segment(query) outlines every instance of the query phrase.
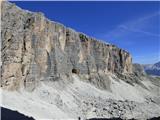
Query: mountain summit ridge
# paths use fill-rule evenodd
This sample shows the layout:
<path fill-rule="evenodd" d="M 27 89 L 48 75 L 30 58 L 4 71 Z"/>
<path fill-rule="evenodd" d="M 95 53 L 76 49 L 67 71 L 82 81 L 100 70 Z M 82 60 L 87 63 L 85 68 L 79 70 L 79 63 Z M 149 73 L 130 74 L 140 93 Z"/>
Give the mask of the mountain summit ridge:
<path fill-rule="evenodd" d="M 145 72 L 150 75 L 160 76 L 160 62 L 158 62 L 154 64 L 144 65 L 143 65 Z"/>

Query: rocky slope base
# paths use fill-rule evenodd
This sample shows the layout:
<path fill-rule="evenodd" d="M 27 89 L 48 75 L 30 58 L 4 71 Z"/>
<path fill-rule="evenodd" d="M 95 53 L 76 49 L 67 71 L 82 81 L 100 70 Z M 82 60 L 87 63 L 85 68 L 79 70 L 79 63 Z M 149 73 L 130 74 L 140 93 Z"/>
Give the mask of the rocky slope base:
<path fill-rule="evenodd" d="M 73 81 L 64 80 L 66 81 L 45 82 L 41 82 L 37 88 L 32 92 L 27 92 L 26 90 L 22 89 L 18 91 L 11 92 L 5 90 L 1 91 L 2 95 L 2 102 L 1 106 L 8 108 L 12 110 L 16 110 L 28 116 L 31 116 L 36 119 L 52 119 L 50 120 L 59 119 L 77 119 L 80 117 L 81 119 L 98 118 L 114 118 L 131 119 L 133 118 L 139 120 L 145 120 L 151 118 L 160 116 L 160 99 L 158 91 L 160 86 L 154 85 L 156 80 L 151 81 L 148 79 L 144 79 L 142 82 L 146 88 L 144 88 L 137 84 L 131 85 L 115 77 L 114 78 L 110 77 L 111 83 L 110 87 L 111 87 L 110 91 L 102 90 L 95 87 L 89 83 L 87 83 L 81 79 L 75 73 L 72 77 Z"/>
<path fill-rule="evenodd" d="M 72 119 L 70 118 L 76 119 L 79 117 L 86 119 L 87 118 L 114 118 L 116 117 L 124 119 L 129 119 L 133 118 L 140 119 L 145 119 L 160 116 L 160 92 L 159 94 L 160 86 L 160 82 L 158 79 L 147 76 L 141 66 L 137 64 L 132 65 L 132 60 L 131 56 L 128 52 L 113 45 L 98 41 L 82 33 L 77 32 L 58 23 L 51 21 L 44 17 L 44 15 L 40 13 L 35 13 L 23 10 L 8 2 L 2 2 L 1 29 L 1 36 L 2 44 L 1 53 L 2 60 L 0 89 L 2 100 L 0 105 L 6 108 L 19 111 L 19 112 L 37 119 Z"/>

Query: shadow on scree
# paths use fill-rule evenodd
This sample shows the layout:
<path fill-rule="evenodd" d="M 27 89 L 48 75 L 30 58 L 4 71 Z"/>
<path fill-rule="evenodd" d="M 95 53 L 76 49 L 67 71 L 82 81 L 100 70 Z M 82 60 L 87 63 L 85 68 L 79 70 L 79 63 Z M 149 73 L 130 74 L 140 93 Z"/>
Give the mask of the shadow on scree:
<path fill-rule="evenodd" d="M 16 111 L 14 111 L 1 107 L 1 120 L 35 120 L 33 119 L 34 118 L 28 117 Z"/>
<path fill-rule="evenodd" d="M 1 120 L 34 120 L 32 117 L 28 117 L 16 111 L 12 111 L 12 110 L 1 107 Z M 120 118 L 108 118 L 110 119 L 106 118 L 92 118 L 90 119 L 86 119 L 89 120 L 124 120 Z M 160 120 L 160 117 L 155 117 L 153 118 L 147 120 Z M 81 120 L 80 116 L 77 120 Z M 137 120 L 135 119 L 128 119 L 131 120 Z"/>

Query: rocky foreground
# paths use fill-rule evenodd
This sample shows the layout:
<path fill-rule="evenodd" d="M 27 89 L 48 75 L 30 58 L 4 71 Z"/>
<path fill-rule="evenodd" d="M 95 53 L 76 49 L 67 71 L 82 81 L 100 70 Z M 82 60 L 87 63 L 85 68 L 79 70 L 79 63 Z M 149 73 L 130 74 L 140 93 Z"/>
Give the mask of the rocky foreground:
<path fill-rule="evenodd" d="M 2 60 L 1 71 L 1 88 L 0 90 L 2 99 L 1 106 L 14 110 L 37 119 L 71 119 L 110 118 L 133 119 L 144 120 L 160 116 L 160 80 L 147 75 L 144 71 L 142 66 L 138 64 L 132 64 L 132 59 L 130 53 L 111 44 L 101 42 L 82 33 L 77 32 L 58 23 L 49 20 L 41 13 L 35 13 L 21 9 L 15 5 L 4 0 L 1 5 L 2 9 L 1 18 L 1 38 L 2 42 L 1 53 Z"/>
<path fill-rule="evenodd" d="M 160 101 L 159 94 L 157 94 L 159 87 L 154 85 L 155 84 L 148 80 L 143 80 L 142 84 L 144 84 L 146 88 L 144 88 L 137 84 L 131 85 L 127 83 L 122 80 L 109 78 L 112 81 L 110 86 L 112 90 L 108 91 L 104 90 L 99 90 L 101 89 L 95 87 L 89 83 L 87 83 L 74 74 L 71 81 L 67 80 L 63 81 L 63 80 L 59 81 L 51 82 L 53 81 L 47 82 L 41 82 L 34 91 L 28 92 L 23 89 L 16 91 L 9 92 L 5 90 L 1 91 L 2 95 L 2 106 L 9 109 L 16 110 L 28 116 L 31 116 L 36 119 L 77 119 L 80 117 L 81 119 L 102 118 L 113 118 L 130 119 L 135 118 L 133 119 L 144 120 L 160 116 Z"/>

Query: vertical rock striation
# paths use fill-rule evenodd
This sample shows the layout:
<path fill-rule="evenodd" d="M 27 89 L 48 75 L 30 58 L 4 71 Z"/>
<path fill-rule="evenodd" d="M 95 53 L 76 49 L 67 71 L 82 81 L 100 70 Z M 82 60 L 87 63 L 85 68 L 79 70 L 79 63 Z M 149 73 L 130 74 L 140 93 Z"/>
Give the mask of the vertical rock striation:
<path fill-rule="evenodd" d="M 58 80 L 69 79 L 71 74 L 77 74 L 83 78 L 87 78 L 89 82 L 100 88 L 108 89 L 108 86 L 110 82 L 107 78 L 108 74 L 117 74 L 132 73 L 132 60 L 131 55 L 127 52 L 113 45 L 104 43 L 101 42 L 89 37 L 82 33 L 77 32 L 58 23 L 51 21 L 44 17 L 44 15 L 40 13 L 34 13 L 27 11 L 23 10 L 8 2 L 2 2 L 1 32 L 2 46 L 1 50 L 2 54 L 2 62 L 1 87 L 9 89 L 17 89 L 20 87 L 24 87 L 29 90 L 33 90 L 40 81 L 46 81 L 48 80 L 53 81 Z"/>

